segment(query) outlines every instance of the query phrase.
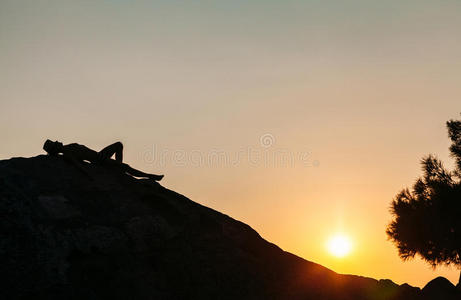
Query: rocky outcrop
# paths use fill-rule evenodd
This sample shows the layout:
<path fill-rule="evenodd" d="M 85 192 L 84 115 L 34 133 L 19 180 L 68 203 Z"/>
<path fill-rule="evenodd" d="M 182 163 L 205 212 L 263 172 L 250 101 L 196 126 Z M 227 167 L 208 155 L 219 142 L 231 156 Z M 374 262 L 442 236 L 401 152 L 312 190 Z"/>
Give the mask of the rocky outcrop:
<path fill-rule="evenodd" d="M 461 294 L 456 288 L 450 281 L 443 277 L 437 277 L 431 281 L 422 289 L 423 299 L 436 299 L 453 300 L 457 300 L 461 299 Z"/>
<path fill-rule="evenodd" d="M 389 280 L 382 280 L 339 274 L 287 252 L 260 237 L 258 233 L 247 225 L 199 204 L 152 181 L 137 179 L 104 166 L 87 164 L 78 168 L 59 157 L 42 156 L 28 158 L 16 158 L 0 161 L 0 222 L 1 288 L 4 299 L 32 298 L 37 299 L 346 299 L 421 299 L 421 290 L 405 285 L 399 286 Z"/>

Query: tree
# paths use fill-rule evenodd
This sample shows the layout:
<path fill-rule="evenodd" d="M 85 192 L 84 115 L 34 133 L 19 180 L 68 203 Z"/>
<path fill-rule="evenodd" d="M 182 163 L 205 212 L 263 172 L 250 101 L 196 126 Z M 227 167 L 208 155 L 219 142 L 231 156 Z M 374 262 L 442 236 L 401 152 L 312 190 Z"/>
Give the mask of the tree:
<path fill-rule="evenodd" d="M 453 265 L 461 269 L 461 120 L 451 120 L 446 123 L 450 140 L 451 138 L 450 154 L 455 160 L 455 167 L 453 171 L 447 170 L 439 159 L 432 155 L 425 156 L 421 162 L 424 175 L 415 181 L 411 191 L 407 188 L 398 193 L 391 204 L 391 212 L 393 219 L 387 228 L 386 232 L 388 236 L 394 243 L 398 249 L 399 255 L 404 261 L 414 258 L 416 254 L 420 256 L 434 268 L 438 265 Z M 458 287 L 461 287 L 461 275 Z"/>

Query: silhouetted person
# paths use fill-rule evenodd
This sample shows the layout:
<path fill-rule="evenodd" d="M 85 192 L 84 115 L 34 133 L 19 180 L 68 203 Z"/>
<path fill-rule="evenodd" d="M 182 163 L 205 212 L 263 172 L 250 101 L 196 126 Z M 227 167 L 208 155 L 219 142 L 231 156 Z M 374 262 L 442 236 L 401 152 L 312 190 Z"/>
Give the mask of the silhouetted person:
<path fill-rule="evenodd" d="M 144 177 L 159 181 L 163 178 L 163 175 L 158 175 L 150 174 L 137 170 L 122 162 L 123 160 L 123 146 L 121 142 L 117 142 L 106 147 L 98 152 L 87 147 L 76 143 L 65 145 L 58 141 L 54 142 L 48 139 L 44 144 L 43 149 L 50 155 L 57 155 L 61 154 L 66 158 L 78 163 L 85 161 L 93 163 L 105 164 L 120 167 L 122 171 L 136 177 Z M 115 161 L 111 157 L 115 155 Z"/>

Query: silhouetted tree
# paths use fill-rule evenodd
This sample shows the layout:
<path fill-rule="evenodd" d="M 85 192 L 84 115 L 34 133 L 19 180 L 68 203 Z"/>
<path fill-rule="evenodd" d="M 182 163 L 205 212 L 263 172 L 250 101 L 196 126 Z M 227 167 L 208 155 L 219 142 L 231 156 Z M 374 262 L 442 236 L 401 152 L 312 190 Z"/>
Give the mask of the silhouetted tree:
<path fill-rule="evenodd" d="M 461 120 L 451 120 L 446 123 L 449 136 L 452 142 L 450 149 L 451 156 L 456 160 L 455 170 L 449 171 L 443 166 L 442 162 L 433 155 L 429 155 L 422 159 L 423 176 L 416 181 L 411 191 L 407 188 L 401 191 L 394 199 L 391 206 L 391 212 L 394 218 L 386 230 L 387 235 L 394 243 L 398 249 L 400 257 L 404 260 L 412 259 L 417 254 L 434 267 L 441 264 L 454 265 L 459 268 L 461 267 Z M 459 286 L 461 285 L 461 275 Z"/>

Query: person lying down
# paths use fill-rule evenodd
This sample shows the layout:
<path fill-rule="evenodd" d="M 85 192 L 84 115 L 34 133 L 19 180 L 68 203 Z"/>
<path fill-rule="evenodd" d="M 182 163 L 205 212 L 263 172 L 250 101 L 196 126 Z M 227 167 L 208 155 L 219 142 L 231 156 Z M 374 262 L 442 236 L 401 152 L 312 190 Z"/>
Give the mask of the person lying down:
<path fill-rule="evenodd" d="M 158 175 L 146 173 L 133 168 L 123 162 L 123 144 L 119 142 L 114 143 L 104 148 L 98 152 L 83 145 L 75 143 L 64 145 L 60 142 L 47 139 L 42 147 L 48 154 L 53 156 L 62 155 L 67 159 L 77 164 L 81 164 L 85 161 L 96 164 L 107 165 L 118 167 L 123 172 L 127 173 L 132 176 L 137 177 L 148 178 L 159 182 L 165 175 Z M 115 160 L 111 157 L 115 155 Z"/>

